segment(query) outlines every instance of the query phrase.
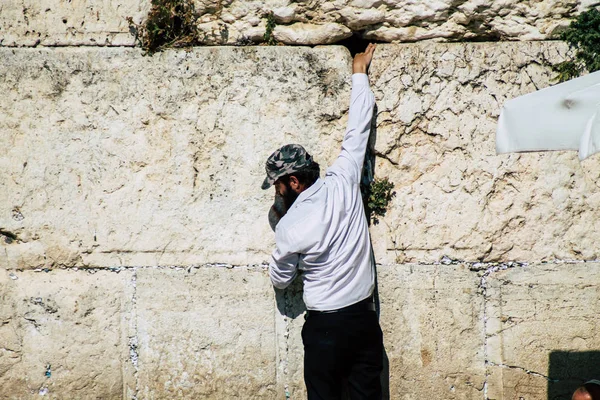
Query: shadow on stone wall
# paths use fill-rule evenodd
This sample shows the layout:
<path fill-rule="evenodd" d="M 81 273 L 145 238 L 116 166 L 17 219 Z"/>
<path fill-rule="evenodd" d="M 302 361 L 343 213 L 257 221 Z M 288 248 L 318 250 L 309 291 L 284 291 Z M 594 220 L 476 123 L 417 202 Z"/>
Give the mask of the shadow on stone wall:
<path fill-rule="evenodd" d="M 580 352 L 558 351 L 552 351 L 549 356 L 548 387 L 548 400 L 570 400 L 575 389 L 587 381 L 593 379 L 600 379 L 600 351 L 586 351 Z"/>
<path fill-rule="evenodd" d="M 365 212 L 369 226 L 371 223 L 371 214 L 366 204 L 367 199 L 365 198 L 366 188 L 374 179 L 376 162 L 375 149 L 377 134 L 377 120 L 378 108 L 375 103 L 369 139 L 364 162 L 361 180 L 361 191 L 363 194 L 363 204 L 365 204 Z M 384 351 L 383 370 L 381 376 L 381 381 L 383 393 L 383 400 L 390 400 L 389 359 L 385 350 L 385 336 L 384 338 Z M 379 290 L 376 265 L 377 265 L 373 250 L 373 246 L 371 246 L 371 256 L 375 274 L 375 281 L 374 296 L 378 318 L 380 316 L 380 307 Z"/>

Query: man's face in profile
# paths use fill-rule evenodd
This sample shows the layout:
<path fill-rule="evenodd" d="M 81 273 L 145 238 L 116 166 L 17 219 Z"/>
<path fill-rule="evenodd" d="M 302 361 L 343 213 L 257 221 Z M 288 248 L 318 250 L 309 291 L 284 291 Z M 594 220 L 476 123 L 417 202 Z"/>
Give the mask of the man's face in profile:
<path fill-rule="evenodd" d="M 289 184 L 289 182 L 283 182 L 278 180 L 274 183 L 276 194 L 282 196 L 286 210 L 287 212 L 297 198 L 299 194 L 294 191 Z"/>

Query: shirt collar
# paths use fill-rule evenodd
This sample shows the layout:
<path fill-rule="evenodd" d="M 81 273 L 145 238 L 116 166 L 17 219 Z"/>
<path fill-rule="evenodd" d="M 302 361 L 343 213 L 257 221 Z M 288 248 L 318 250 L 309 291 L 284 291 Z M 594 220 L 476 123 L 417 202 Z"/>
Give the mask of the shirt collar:
<path fill-rule="evenodd" d="M 311 196 L 315 193 L 321 188 L 324 183 L 323 179 L 318 178 L 311 186 L 302 192 L 300 193 L 298 197 L 294 203 L 295 205 L 300 203 Z"/>

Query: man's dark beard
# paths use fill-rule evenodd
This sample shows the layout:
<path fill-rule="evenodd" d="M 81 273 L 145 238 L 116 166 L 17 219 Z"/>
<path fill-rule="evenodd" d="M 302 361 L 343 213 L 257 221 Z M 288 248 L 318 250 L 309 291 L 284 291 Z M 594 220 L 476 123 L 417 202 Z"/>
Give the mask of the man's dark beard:
<path fill-rule="evenodd" d="M 284 184 L 286 188 L 286 194 L 282 196 L 283 198 L 284 203 L 285 207 L 285 211 L 289 210 L 299 195 L 299 194 L 293 191 L 289 184 L 289 182 L 284 183 Z"/>

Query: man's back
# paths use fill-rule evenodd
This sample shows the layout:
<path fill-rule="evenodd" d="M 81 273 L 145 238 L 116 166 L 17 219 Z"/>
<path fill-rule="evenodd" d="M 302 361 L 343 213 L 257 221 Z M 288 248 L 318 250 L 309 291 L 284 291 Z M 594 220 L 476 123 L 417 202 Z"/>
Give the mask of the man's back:
<path fill-rule="evenodd" d="M 272 281 L 276 287 L 285 287 L 290 281 L 290 274 L 279 276 L 278 272 L 297 268 L 301 271 L 304 285 L 304 302 L 309 310 L 334 310 L 359 302 L 372 294 L 374 285 L 374 273 L 370 253 L 370 238 L 359 186 L 363 161 L 369 134 L 374 98 L 370 90 L 367 75 L 355 74 L 352 78 L 353 84 L 348 125 L 340 155 L 328 170 L 324 179 L 320 179 L 301 193 L 276 227 L 276 240 L 277 246 L 270 269 Z"/>

